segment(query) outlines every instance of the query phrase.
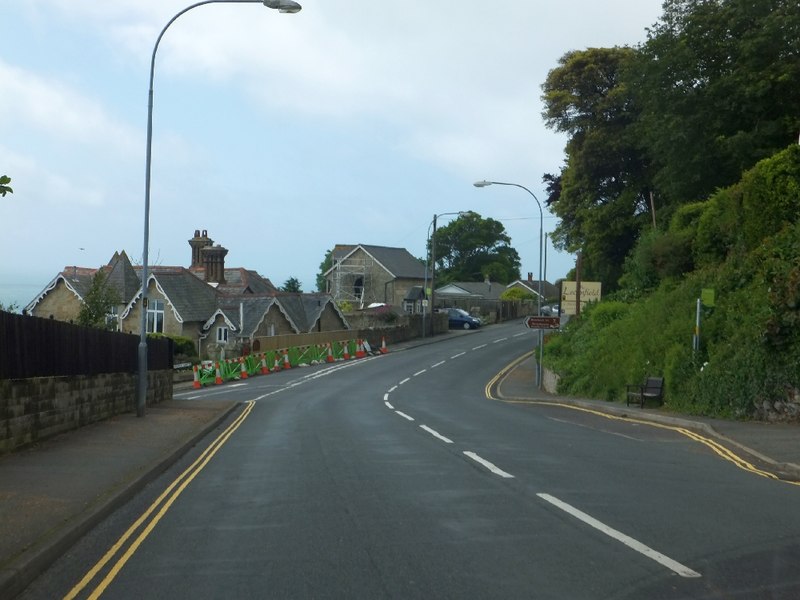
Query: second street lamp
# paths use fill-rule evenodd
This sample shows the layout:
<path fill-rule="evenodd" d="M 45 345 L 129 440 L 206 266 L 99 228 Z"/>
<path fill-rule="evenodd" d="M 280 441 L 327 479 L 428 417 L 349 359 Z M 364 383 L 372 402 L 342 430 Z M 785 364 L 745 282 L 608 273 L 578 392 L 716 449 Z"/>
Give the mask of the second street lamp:
<path fill-rule="evenodd" d="M 149 229 L 152 140 L 152 133 L 155 60 L 160 41 L 171 24 L 182 15 L 193 9 L 207 4 L 218 3 L 226 4 L 241 3 L 260 4 L 283 13 L 295 13 L 301 11 L 301 5 L 291 0 L 203 0 L 185 8 L 173 16 L 162 29 L 155 42 L 151 58 L 149 80 L 146 152 L 145 196 L 144 207 L 144 228 L 142 261 L 140 337 L 138 348 L 138 356 L 137 371 L 138 376 L 136 406 L 137 417 L 145 416 L 148 381 L 147 358 L 147 306 Z"/>
<path fill-rule="evenodd" d="M 536 196 L 527 188 L 519 184 L 513 183 L 482 180 L 474 183 L 474 186 L 480 188 L 492 185 L 501 185 L 517 187 L 523 189 L 534 198 L 538 207 L 540 214 L 539 243 L 539 262 L 537 302 L 537 316 L 541 315 L 541 305 L 543 294 L 542 284 L 543 236 L 543 213 L 541 204 Z M 542 384 L 542 368 L 543 346 L 543 333 L 540 328 L 538 341 L 539 347 L 539 358 L 537 366 L 537 387 L 541 390 Z"/>

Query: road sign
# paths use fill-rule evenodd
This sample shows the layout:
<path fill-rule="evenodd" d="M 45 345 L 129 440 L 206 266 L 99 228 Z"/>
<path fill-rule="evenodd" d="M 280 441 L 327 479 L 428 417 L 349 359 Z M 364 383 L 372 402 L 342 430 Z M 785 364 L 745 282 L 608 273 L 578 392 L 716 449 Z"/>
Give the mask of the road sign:
<path fill-rule="evenodd" d="M 527 316 L 524 322 L 527 327 L 533 329 L 560 329 L 560 317 L 556 316 Z"/>

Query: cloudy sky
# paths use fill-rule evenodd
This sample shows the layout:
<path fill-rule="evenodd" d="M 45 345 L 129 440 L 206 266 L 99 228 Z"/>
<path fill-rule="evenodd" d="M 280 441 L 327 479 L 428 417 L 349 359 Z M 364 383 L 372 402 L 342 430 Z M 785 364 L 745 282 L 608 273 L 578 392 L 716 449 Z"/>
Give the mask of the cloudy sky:
<path fill-rule="evenodd" d="M 472 182 L 484 179 L 524 184 L 543 202 L 542 173 L 557 171 L 563 160 L 564 138 L 543 127 L 540 84 L 567 50 L 640 43 L 661 14 L 661 0 L 453 1 L 304 0 L 300 14 L 282 14 L 258 4 L 214 4 L 193 9 L 176 20 L 164 35 L 156 56 L 150 224 L 150 264 L 190 266 L 189 239 L 198 228 L 229 250 L 225 264 L 255 269 L 279 287 L 292 276 L 311 292 L 325 252 L 339 242 L 405 247 L 422 258 L 433 215 L 468 210 L 502 221 L 522 260 L 522 274 L 538 273 L 539 211 L 531 195 L 513 187 L 474 188 Z M 125 250 L 136 265 L 141 262 L 143 243 L 145 156 L 149 66 L 157 35 L 190 0 L 4 0 L 0 52 L 0 173 L 11 176 L 14 193 L 0 199 L 0 302 L 25 305 L 66 265 L 97 267 L 107 263 L 116 250 Z M 546 274 L 550 282 L 565 275 L 575 260 L 547 245 Z M 544 231 L 551 231 L 558 221 L 544 210 Z"/>

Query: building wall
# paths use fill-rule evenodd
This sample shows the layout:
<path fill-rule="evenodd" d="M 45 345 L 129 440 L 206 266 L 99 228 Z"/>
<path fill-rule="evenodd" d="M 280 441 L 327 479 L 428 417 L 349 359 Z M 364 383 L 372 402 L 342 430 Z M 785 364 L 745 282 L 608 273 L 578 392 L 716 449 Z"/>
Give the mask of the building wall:
<path fill-rule="evenodd" d="M 151 281 L 148 290 L 148 301 L 157 300 L 162 300 L 164 303 L 164 334 L 182 336 L 188 337 L 197 340 L 197 328 L 187 327 L 176 318 L 172 307 L 165 297 L 159 292 L 154 282 Z M 121 331 L 129 333 L 134 333 L 139 334 L 141 330 L 140 326 L 141 320 L 141 299 L 139 299 L 128 314 L 121 324 Z"/>
<path fill-rule="evenodd" d="M 346 329 L 345 324 L 331 303 L 328 303 L 321 314 L 318 323 L 317 329 L 320 331 L 334 331 Z"/>
<path fill-rule="evenodd" d="M 297 333 L 293 328 L 288 320 L 276 305 L 273 304 L 269 309 L 264 319 L 255 332 L 254 337 L 263 337 L 275 335 L 293 334 Z"/>
<path fill-rule="evenodd" d="M 0 379 L 0 455 L 30 444 L 135 409 L 137 375 L 133 373 L 115 373 L 93 376 L 47 377 L 24 379 Z M 173 371 L 149 371 L 147 404 L 152 405 L 171 399 L 173 394 Z"/>
<path fill-rule="evenodd" d="M 223 360 L 227 358 L 239 357 L 242 352 L 242 344 L 237 332 L 230 330 L 222 315 L 217 314 L 214 322 L 208 331 L 208 334 L 201 347 L 202 358 L 213 360 Z M 222 343 L 218 342 L 218 330 L 221 328 L 228 328 L 228 339 L 226 343 Z"/>
<path fill-rule="evenodd" d="M 46 295 L 36 306 L 32 312 L 33 316 L 44 318 L 52 318 L 56 320 L 68 322 L 76 322 L 81 308 L 81 302 L 77 296 L 70 290 L 67 287 L 63 280 L 59 279 L 55 288 Z"/>

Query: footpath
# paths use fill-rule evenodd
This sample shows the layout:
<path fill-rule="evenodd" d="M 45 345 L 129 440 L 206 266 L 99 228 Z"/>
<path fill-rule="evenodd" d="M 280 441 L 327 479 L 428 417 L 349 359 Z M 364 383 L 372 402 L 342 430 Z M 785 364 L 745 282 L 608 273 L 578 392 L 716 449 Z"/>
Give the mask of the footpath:
<path fill-rule="evenodd" d="M 238 405 L 234 400 L 195 401 L 174 399 L 148 409 L 146 417 L 141 419 L 132 414 L 124 414 L 51 439 L 29 448 L 0 458 L 0 598 L 13 598 L 82 536 L 163 472 L 202 438 L 222 423 Z M 686 428 L 717 441 L 746 459 L 756 461 L 764 468 L 786 479 L 800 480 L 800 427 L 795 425 L 727 421 L 680 415 L 661 409 L 628 408 L 621 404 L 556 396 L 536 389 L 536 359 L 532 356 L 506 371 L 495 388 L 500 399 L 559 403 Z M 399 351 L 451 337 L 447 335 L 396 346 L 392 351 Z"/>

